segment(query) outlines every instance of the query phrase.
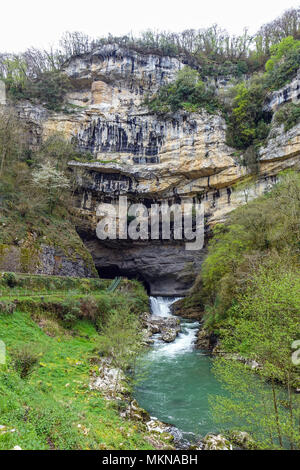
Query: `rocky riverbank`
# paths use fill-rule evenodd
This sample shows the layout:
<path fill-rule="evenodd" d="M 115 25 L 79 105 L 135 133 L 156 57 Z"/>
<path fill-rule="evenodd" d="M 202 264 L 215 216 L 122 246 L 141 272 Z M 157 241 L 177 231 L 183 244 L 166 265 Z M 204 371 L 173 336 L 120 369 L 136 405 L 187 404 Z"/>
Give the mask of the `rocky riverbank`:
<path fill-rule="evenodd" d="M 178 318 L 170 317 L 164 317 L 152 315 L 146 312 L 142 314 L 142 321 L 144 329 L 145 337 L 145 341 L 147 345 L 153 344 L 154 340 L 151 338 L 155 335 L 160 334 L 159 339 L 167 343 L 173 342 L 176 338 L 178 334 L 181 330 L 180 321 Z"/>

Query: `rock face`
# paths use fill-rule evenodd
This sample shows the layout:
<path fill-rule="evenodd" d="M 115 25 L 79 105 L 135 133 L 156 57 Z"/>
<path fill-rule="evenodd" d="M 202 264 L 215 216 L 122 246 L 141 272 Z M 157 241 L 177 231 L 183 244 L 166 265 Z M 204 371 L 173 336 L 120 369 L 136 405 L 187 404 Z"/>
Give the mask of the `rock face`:
<path fill-rule="evenodd" d="M 92 260 L 84 259 L 79 255 L 67 256 L 65 252 L 52 246 L 42 244 L 39 249 L 29 250 L 26 248 L 10 245 L 0 245 L 0 271 L 52 275 L 78 277 L 88 278 L 93 277 L 97 274 L 94 267 Z"/>
<path fill-rule="evenodd" d="M 92 153 L 92 161 L 86 162 L 72 161 L 69 166 L 77 181 L 78 186 L 76 210 L 82 221 L 77 228 L 92 255 L 100 275 L 110 277 L 117 275 L 137 276 L 144 281 L 152 295 L 184 295 L 192 284 L 204 257 L 205 251 L 188 251 L 180 240 L 99 241 L 95 233 L 97 223 L 96 210 L 100 202 L 107 202 L 116 206 L 120 195 L 126 195 L 130 204 L 140 202 L 149 208 L 152 203 L 182 203 L 188 198 L 200 204 L 204 209 L 206 227 L 224 220 L 230 211 L 268 190 L 276 181 L 277 174 L 284 168 L 299 168 L 300 140 L 300 125 L 285 134 L 282 128 L 272 131 L 266 146 L 260 150 L 260 175 L 254 183 L 244 184 L 242 189 L 236 189 L 236 183 L 249 180 L 248 168 L 241 165 L 234 149 L 227 146 L 225 140 L 226 125 L 224 119 L 219 115 L 179 112 L 163 118 L 150 113 L 143 103 L 148 94 L 152 94 L 162 85 L 172 80 L 184 65 L 179 59 L 140 54 L 112 44 L 95 49 L 92 53 L 71 59 L 65 66 L 65 73 L 69 76 L 74 88 L 66 100 L 73 105 L 74 112 L 70 114 L 49 113 L 42 108 L 25 104 L 19 107 L 20 115 L 31 124 L 33 145 L 55 132 L 62 132 L 67 138 L 76 140 L 80 148 Z M 290 85 L 270 96 L 267 106 L 272 110 L 277 109 L 280 104 L 296 98 L 299 76 Z M 228 84 L 219 82 L 219 89 Z"/>
<path fill-rule="evenodd" d="M 299 89 L 300 85 L 300 69 L 299 69 L 296 77 L 288 84 L 279 90 L 274 92 L 269 95 L 265 108 L 274 112 L 283 104 L 290 102 L 299 103 L 300 97 Z"/>

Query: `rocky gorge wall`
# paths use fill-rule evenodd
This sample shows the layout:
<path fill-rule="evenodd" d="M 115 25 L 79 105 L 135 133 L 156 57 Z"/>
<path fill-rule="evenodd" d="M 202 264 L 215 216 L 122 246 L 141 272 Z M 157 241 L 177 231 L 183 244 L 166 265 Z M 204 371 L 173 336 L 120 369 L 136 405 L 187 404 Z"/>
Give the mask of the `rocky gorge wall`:
<path fill-rule="evenodd" d="M 273 128 L 266 145 L 259 150 L 259 173 L 255 180 L 249 178 L 250 174 L 235 150 L 225 143 L 226 124 L 221 115 L 211 115 L 205 112 L 199 113 L 178 112 L 163 118 L 150 113 L 144 104 L 145 98 L 153 93 L 162 85 L 172 80 L 184 65 L 179 59 L 139 54 L 112 44 L 96 49 L 92 53 L 71 59 L 65 66 L 64 70 L 73 84 L 73 90 L 68 95 L 66 101 L 72 105 L 73 112 L 68 114 L 51 113 L 42 107 L 24 103 L 19 106 L 19 115 L 30 124 L 32 131 L 32 144 L 36 145 L 51 134 L 59 132 L 69 139 L 74 139 L 81 150 L 87 151 L 93 156 L 91 161 L 72 161 L 68 164 L 77 181 L 76 206 L 74 210 L 80 217 L 78 230 L 93 258 L 100 275 L 110 275 L 119 274 L 139 277 L 146 282 L 153 295 L 183 295 L 191 285 L 204 257 L 205 251 L 191 252 L 185 250 L 183 243 L 178 241 L 101 241 L 96 237 L 95 230 L 97 224 L 96 209 L 98 204 L 103 201 L 117 204 L 119 195 L 126 195 L 130 202 L 142 202 L 148 207 L 154 202 L 183 202 L 188 198 L 203 204 L 207 231 L 211 225 L 224 220 L 229 212 L 244 203 L 270 189 L 280 171 L 287 168 L 299 168 L 300 140 L 300 124 L 285 133 L 283 127 Z M 298 75 L 291 84 L 269 97 L 266 106 L 273 110 L 282 104 L 297 99 L 300 80 Z M 220 89 L 229 85 L 226 80 L 221 80 L 215 84 Z M 240 188 L 235 186 L 240 182 L 245 182 Z"/>

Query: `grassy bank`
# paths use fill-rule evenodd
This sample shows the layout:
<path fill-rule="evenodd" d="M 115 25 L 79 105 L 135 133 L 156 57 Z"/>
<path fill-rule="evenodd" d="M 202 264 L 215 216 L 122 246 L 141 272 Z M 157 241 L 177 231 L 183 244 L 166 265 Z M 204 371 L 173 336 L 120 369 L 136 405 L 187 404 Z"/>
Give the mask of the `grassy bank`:
<path fill-rule="evenodd" d="M 51 311 L 45 307 L 45 301 L 23 296 L 23 305 L 19 304 L 12 314 L 3 310 L 4 299 L 0 297 L 0 338 L 5 344 L 7 352 L 7 362 L 0 366 L 0 449 L 12 449 L 15 445 L 25 449 L 152 449 L 150 436 L 142 422 L 121 419 L 114 401 L 106 401 L 99 391 L 89 389 L 90 376 L 98 371 L 99 350 L 101 339 L 101 332 L 105 327 L 107 315 L 112 312 L 121 316 L 124 305 L 129 305 L 132 312 L 138 313 L 147 307 L 147 297 L 142 288 L 138 283 L 128 281 L 123 283 L 115 293 L 109 293 L 104 289 L 93 296 L 94 306 L 97 305 L 97 313 L 94 318 L 79 310 L 71 322 L 65 320 L 64 308 L 59 311 Z M 62 290 L 59 298 L 56 293 L 56 305 L 64 305 L 67 292 Z M 85 296 L 79 289 L 72 294 L 83 302 L 87 297 L 91 303 L 91 295 Z M 30 281 L 34 290 L 34 276 Z M 85 280 L 92 285 L 94 281 Z M 40 284 L 40 278 L 35 281 Z"/>

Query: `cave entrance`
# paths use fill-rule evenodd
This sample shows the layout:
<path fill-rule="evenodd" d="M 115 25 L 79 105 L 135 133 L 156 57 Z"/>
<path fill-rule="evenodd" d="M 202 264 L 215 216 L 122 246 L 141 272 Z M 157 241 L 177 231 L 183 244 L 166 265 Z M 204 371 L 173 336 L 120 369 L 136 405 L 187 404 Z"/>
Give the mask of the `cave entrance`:
<path fill-rule="evenodd" d="M 125 277 L 128 279 L 135 279 L 142 283 L 144 286 L 149 296 L 151 291 L 149 282 L 142 276 L 138 273 L 136 273 L 132 274 L 132 273 L 125 270 L 120 269 L 117 265 L 108 265 L 110 266 L 105 266 L 97 267 L 97 270 L 100 278 L 107 279 L 113 279 L 116 277 Z"/>

